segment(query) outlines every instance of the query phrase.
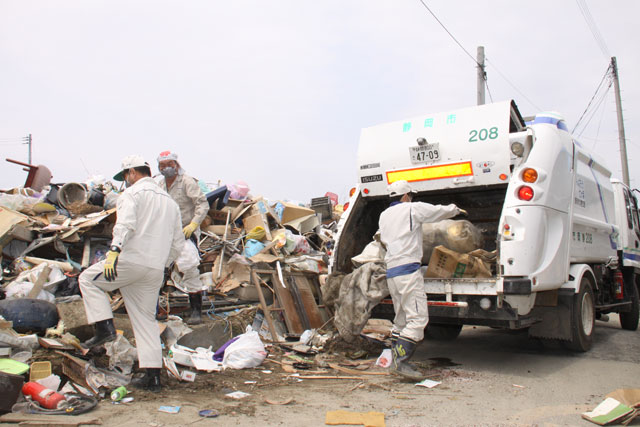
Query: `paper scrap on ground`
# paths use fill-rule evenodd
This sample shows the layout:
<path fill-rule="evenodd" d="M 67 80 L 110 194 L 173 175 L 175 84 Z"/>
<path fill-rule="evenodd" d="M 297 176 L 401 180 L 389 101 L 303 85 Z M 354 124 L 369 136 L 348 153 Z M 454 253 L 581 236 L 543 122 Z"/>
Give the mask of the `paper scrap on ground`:
<path fill-rule="evenodd" d="M 617 400 L 612 398 L 607 398 L 592 411 L 583 413 L 582 416 L 583 418 L 600 425 L 605 425 L 620 419 L 635 411 L 626 405 L 623 404 Z"/>
<path fill-rule="evenodd" d="M 426 379 L 416 384 L 416 386 L 419 386 L 429 388 L 433 388 L 442 383 L 440 382 L 427 379 Z"/>
<path fill-rule="evenodd" d="M 170 414 L 174 414 L 179 412 L 181 407 L 179 406 L 160 406 L 158 410 L 161 412 L 170 413 Z"/>
<path fill-rule="evenodd" d="M 251 395 L 251 394 L 240 391 L 234 391 L 236 392 L 227 393 L 225 396 L 236 399 L 242 399 L 246 397 Z"/>
<path fill-rule="evenodd" d="M 354 412 L 340 410 L 335 411 L 330 411 L 326 412 L 325 425 L 363 425 L 366 427 L 385 427 L 384 413 L 371 411 L 366 413 Z"/>

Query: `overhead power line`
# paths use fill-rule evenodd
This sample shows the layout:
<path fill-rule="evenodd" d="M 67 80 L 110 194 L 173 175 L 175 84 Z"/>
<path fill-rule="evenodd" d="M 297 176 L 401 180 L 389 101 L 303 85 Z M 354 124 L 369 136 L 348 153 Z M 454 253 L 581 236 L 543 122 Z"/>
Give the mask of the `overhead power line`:
<path fill-rule="evenodd" d="M 494 63 L 487 58 L 486 60 L 505 81 L 519 94 L 526 100 L 535 108 L 539 111 L 543 110 L 539 107 L 532 101 L 520 90 L 496 67 Z"/>
<path fill-rule="evenodd" d="M 483 67 L 477 61 L 464 47 L 451 32 L 447 28 L 429 7 L 424 0 L 419 0 L 420 2 L 439 24 L 452 39 L 463 51 L 478 67 Z M 499 75 L 535 108 L 538 110 L 542 110 L 537 106 L 521 91 L 492 63 L 491 62 L 492 67 L 497 71 Z M 490 91 L 488 90 L 488 86 L 486 74 L 485 73 L 484 79 L 491 101 L 493 101 Z"/>
<path fill-rule="evenodd" d="M 581 13 L 587 24 L 587 25 L 600 49 L 607 59 L 611 57 L 611 55 L 603 37 L 594 21 L 593 17 L 590 12 L 585 0 L 575 0 Z"/>
<path fill-rule="evenodd" d="M 606 78 L 610 75 L 611 71 L 611 65 L 609 65 L 606 70 L 596 90 L 584 111 L 577 122 L 573 129 L 571 133 L 574 133 L 589 110 L 594 100 L 598 94 L 604 83 Z M 610 80 L 607 90 L 607 92 L 611 85 L 611 81 Z M 605 94 L 606 96 L 606 91 Z"/>
<path fill-rule="evenodd" d="M 446 27 L 439 19 L 435 14 L 427 5 L 423 0 L 419 0 L 422 5 L 423 5 L 439 24 L 447 33 L 454 41 L 471 59 L 477 66 L 481 66 L 476 60 L 462 45 L 455 37 Z"/>

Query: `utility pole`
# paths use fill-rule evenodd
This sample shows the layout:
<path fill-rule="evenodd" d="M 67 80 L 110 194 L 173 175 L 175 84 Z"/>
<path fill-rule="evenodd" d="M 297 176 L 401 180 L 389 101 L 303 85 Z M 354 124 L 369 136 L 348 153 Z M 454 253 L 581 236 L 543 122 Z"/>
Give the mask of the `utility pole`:
<path fill-rule="evenodd" d="M 618 127 L 620 150 L 622 169 L 623 181 L 625 185 L 630 186 L 627 152 L 626 147 L 626 141 L 622 109 L 618 73 L 617 62 L 616 57 L 611 57 L 611 65 L 614 84 L 615 97 L 617 114 Z"/>
<path fill-rule="evenodd" d="M 32 134 L 30 134 L 26 137 L 22 139 L 26 141 L 23 143 L 28 145 L 28 164 L 32 164 Z"/>
<path fill-rule="evenodd" d="M 481 105 L 485 104 L 485 82 L 486 76 L 485 67 L 485 63 L 484 46 L 478 46 L 477 51 L 477 105 Z"/>

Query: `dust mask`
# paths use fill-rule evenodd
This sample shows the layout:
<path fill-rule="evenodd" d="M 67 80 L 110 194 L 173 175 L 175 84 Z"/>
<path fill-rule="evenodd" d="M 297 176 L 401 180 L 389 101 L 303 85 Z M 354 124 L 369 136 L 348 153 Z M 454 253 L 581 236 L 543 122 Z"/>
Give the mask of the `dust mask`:
<path fill-rule="evenodd" d="M 166 167 L 160 171 L 163 176 L 167 178 L 172 178 L 176 176 L 177 175 L 177 171 L 176 168 L 170 167 Z"/>

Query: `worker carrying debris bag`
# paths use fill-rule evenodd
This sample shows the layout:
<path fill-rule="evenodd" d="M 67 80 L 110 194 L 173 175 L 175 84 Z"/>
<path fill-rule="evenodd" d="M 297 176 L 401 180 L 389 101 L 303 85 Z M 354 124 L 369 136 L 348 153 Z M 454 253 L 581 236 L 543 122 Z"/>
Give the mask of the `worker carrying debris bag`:
<path fill-rule="evenodd" d="M 88 322 L 95 323 L 95 336 L 82 344 L 87 349 L 115 340 L 116 336 L 110 303 L 107 293 L 120 289 L 134 332 L 140 368 L 146 368 L 146 375 L 140 380 L 133 380 L 133 386 L 156 392 L 161 388 L 160 373 L 163 362 L 159 328 L 155 318 L 156 303 L 163 279 L 164 268 L 178 256 L 184 245 L 184 236 L 181 229 L 179 208 L 169 195 L 152 179 L 149 165 L 139 156 L 135 155 L 124 158 L 120 172 L 114 176 L 114 180 L 126 182 L 127 188 L 117 200 L 117 219 L 113 229 L 112 242 L 104 260 L 91 266 L 78 277 Z"/>
<path fill-rule="evenodd" d="M 428 308 L 423 279 L 420 269 L 423 252 L 422 224 L 451 218 L 461 213 L 466 215 L 466 211 L 460 209 L 452 204 L 445 206 L 412 201 L 415 192 L 406 181 L 396 181 L 388 186 L 387 191 L 393 201 L 390 206 L 380 215 L 379 224 L 381 235 L 381 241 L 385 246 L 387 251 L 385 256 L 387 284 L 393 301 L 395 316 L 392 331 L 392 347 L 393 359 L 391 371 L 395 374 L 412 379 L 421 379 L 421 373 L 408 361 L 415 351 L 417 344 L 424 336 L 424 330 L 428 322 Z"/>
<path fill-rule="evenodd" d="M 181 215 L 184 236 L 187 240 L 185 244 L 183 253 L 176 262 L 176 266 L 182 276 L 177 282 L 185 288 L 189 296 L 191 311 L 190 316 L 187 320 L 187 324 L 194 325 L 202 323 L 202 296 L 203 284 L 199 277 L 200 275 L 198 268 L 199 263 L 198 242 L 200 231 L 199 226 L 205 218 L 209 209 L 209 204 L 196 179 L 186 174 L 178 161 L 178 155 L 169 151 L 163 151 L 157 158 L 159 171 L 162 176 L 159 180 L 159 185 L 175 200 L 179 207 Z M 172 275 L 173 280 L 176 275 Z"/>

